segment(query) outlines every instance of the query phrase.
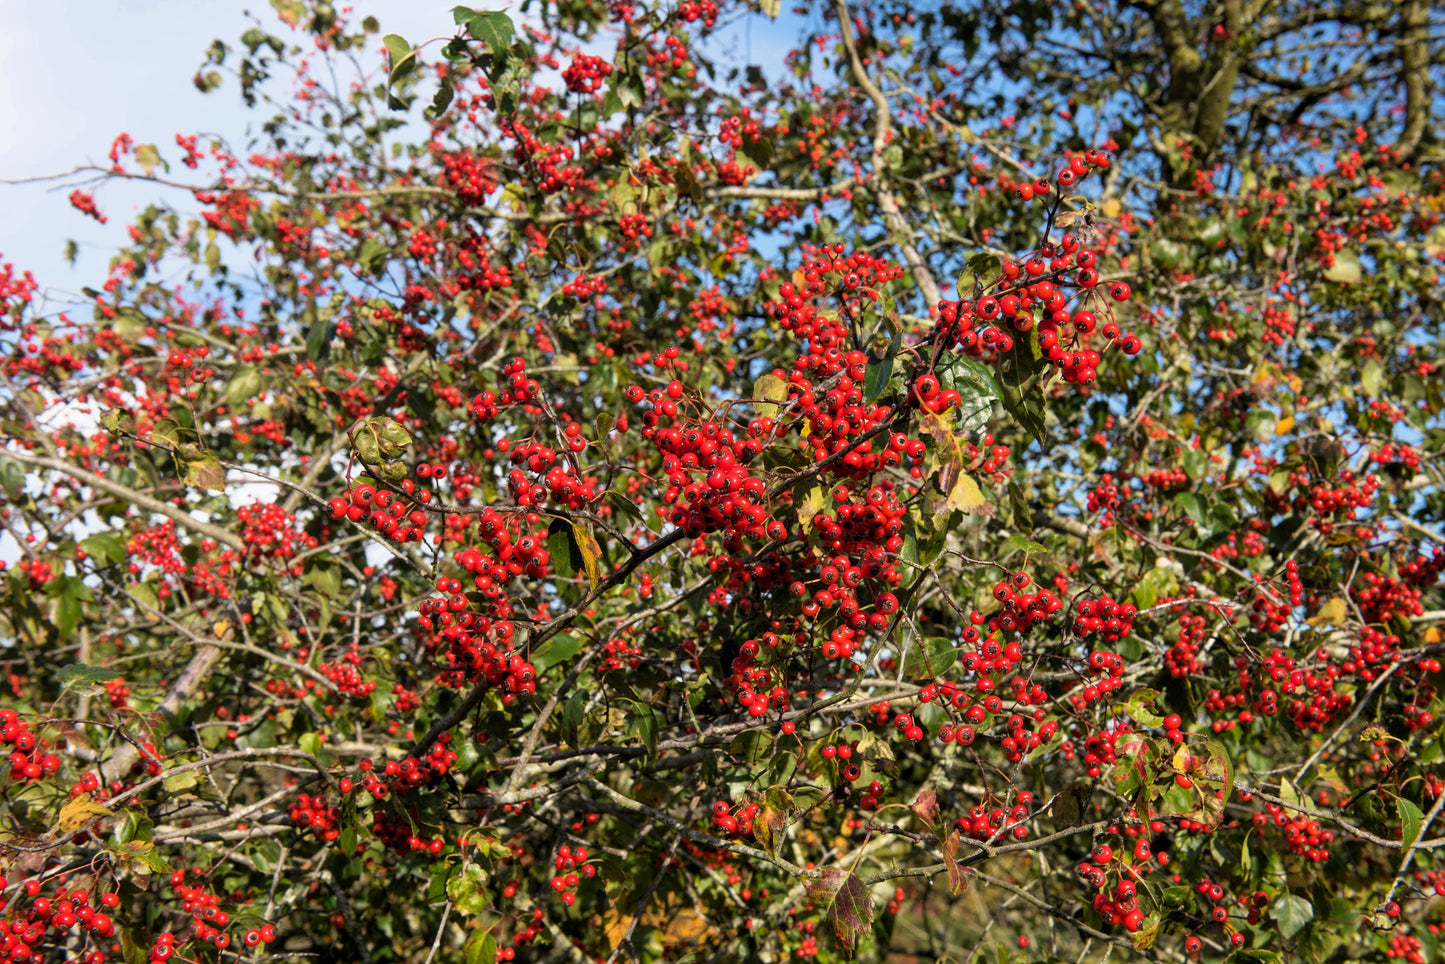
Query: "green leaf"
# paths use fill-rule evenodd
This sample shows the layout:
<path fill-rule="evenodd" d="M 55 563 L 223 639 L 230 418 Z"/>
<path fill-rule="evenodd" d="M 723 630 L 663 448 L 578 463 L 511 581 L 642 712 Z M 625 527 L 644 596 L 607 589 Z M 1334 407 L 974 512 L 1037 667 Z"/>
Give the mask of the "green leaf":
<path fill-rule="evenodd" d="M 1015 421 L 1031 435 L 1043 448 L 1047 448 L 1047 436 L 1044 401 L 1042 391 L 1035 386 L 1023 389 L 1005 385 L 1002 396 L 1004 408 Z"/>
<path fill-rule="evenodd" d="M 1144 574 L 1134 588 L 1131 597 L 1136 607 L 1142 610 L 1153 606 L 1162 595 L 1172 595 L 1178 591 L 1179 586 L 1177 576 L 1174 570 L 1164 566 L 1156 566 Z"/>
<path fill-rule="evenodd" d="M 1378 358 L 1370 358 L 1365 360 L 1360 369 L 1360 386 L 1368 397 L 1378 397 L 1381 393 L 1385 376 L 1385 368 Z"/>
<path fill-rule="evenodd" d="M 990 283 L 999 275 L 1002 265 L 998 256 L 987 253 L 979 253 L 970 258 L 956 279 L 957 296 L 960 301 L 968 301 L 974 298 L 977 285 Z"/>
<path fill-rule="evenodd" d="M 642 511 L 632 499 L 620 491 L 610 489 L 604 492 L 604 499 L 615 511 L 635 521 L 643 521 Z"/>
<path fill-rule="evenodd" d="M 505 12 L 493 11 L 478 14 L 466 21 L 466 30 L 471 37 L 486 44 L 489 51 L 496 55 L 511 47 L 515 29 L 512 19 Z"/>
<path fill-rule="evenodd" d="M 0 454 L 0 485 L 11 499 L 18 499 L 23 491 L 26 474 L 25 466 L 17 460 Z M 117 429 L 105 424 L 105 418 L 102 417 L 102 426 L 113 432 Z M 104 413 L 107 417 L 113 413 L 120 415 L 117 411 L 112 409 Z M 115 421 L 119 424 L 123 419 L 118 417 Z M 134 428 L 132 423 L 129 428 Z"/>
<path fill-rule="evenodd" d="M 1203 500 L 1199 495 L 1193 492 L 1183 492 L 1175 495 L 1172 501 L 1193 521 L 1200 536 L 1207 539 L 1212 533 L 1209 516 Z"/>
<path fill-rule="evenodd" d="M 313 361 L 320 360 L 328 356 L 330 344 L 329 332 L 330 326 L 326 319 L 318 317 L 310 326 L 306 338 L 307 358 Z"/>
<path fill-rule="evenodd" d="M 580 654 L 582 646 L 580 639 L 571 633 L 562 633 L 543 642 L 532 651 L 531 660 L 539 673 L 555 665 L 574 659 Z"/>
<path fill-rule="evenodd" d="M 1278 923 L 1281 935 L 1290 940 L 1314 919 L 1314 910 L 1310 901 L 1294 893 L 1286 893 L 1275 898 L 1270 905 L 1269 916 Z"/>
<path fill-rule="evenodd" d="M 102 565 L 117 564 L 124 562 L 127 558 L 126 539 L 122 533 L 112 530 L 91 535 L 81 540 L 79 545 L 86 553 L 89 558 Z"/>
<path fill-rule="evenodd" d="M 434 120 L 443 115 L 452 102 L 454 95 L 454 86 L 449 72 L 442 79 L 434 96 L 432 104 L 428 107 L 425 113 L 428 119 Z"/>
<path fill-rule="evenodd" d="M 583 691 L 578 690 L 573 693 L 564 709 L 561 724 L 563 741 L 574 748 L 580 748 L 580 729 L 585 717 L 587 698 Z"/>
<path fill-rule="evenodd" d="M 1326 279 L 1334 283 L 1346 285 L 1359 284 L 1363 279 L 1362 267 L 1358 253 L 1350 249 L 1335 252 L 1333 265 L 1325 270 L 1323 274 Z"/>
<path fill-rule="evenodd" d="M 416 51 L 412 47 L 404 38 L 397 34 L 389 34 L 383 37 L 383 43 L 389 55 L 390 61 L 390 67 L 388 85 L 394 84 L 416 67 L 415 55 Z"/>
<path fill-rule="evenodd" d="M 1397 808 L 1402 824 L 1402 846 L 1408 848 L 1418 840 L 1421 830 L 1423 815 L 1420 809 L 1412 802 L 1400 796 L 1397 800 Z"/>
<path fill-rule="evenodd" d="M 658 720 L 652 708 L 645 704 L 635 704 L 627 715 L 627 723 L 630 731 L 638 737 L 647 751 L 649 761 L 656 760 L 659 729 Z"/>
<path fill-rule="evenodd" d="M 79 576 L 65 576 L 51 580 L 45 587 L 46 594 L 57 597 L 55 623 L 63 636 L 70 635 L 82 620 L 82 603 L 92 601 L 93 597 L 90 589 Z"/>
<path fill-rule="evenodd" d="M 1031 515 L 1026 496 L 1022 488 L 1017 482 L 1010 480 L 1007 487 L 1014 526 L 1026 533 L 1031 534 L 1034 530 Z"/>
<path fill-rule="evenodd" d="M 864 404 L 868 405 L 873 403 L 886 389 L 893 372 L 897 355 L 902 345 L 902 329 L 898 328 L 895 332 L 886 354 L 883 359 L 874 362 L 868 366 L 865 377 L 864 394 Z"/>
<path fill-rule="evenodd" d="M 1142 689 L 1133 694 L 1124 705 L 1125 710 L 1131 718 L 1143 726 L 1148 727 L 1158 727 L 1162 725 L 1164 719 L 1153 711 L 1145 708 L 1146 704 L 1153 706 L 1160 695 L 1158 691 L 1151 689 Z"/>
<path fill-rule="evenodd" d="M 958 660 L 958 649 L 953 641 L 940 637 L 932 637 L 915 644 L 910 650 L 905 660 L 904 672 L 907 677 L 918 679 L 931 679 L 944 675 Z"/>
<path fill-rule="evenodd" d="M 570 521 L 556 516 L 549 525 L 547 545 L 552 569 L 560 578 L 570 578 L 583 569 L 583 559 Z"/>
<path fill-rule="evenodd" d="M 755 164 L 760 172 L 768 170 L 774 157 L 774 147 L 771 140 L 762 136 L 745 138 L 742 149 L 744 154 Z"/>
<path fill-rule="evenodd" d="M 231 407 L 240 407 L 246 400 L 262 395 L 265 389 L 265 381 L 257 367 L 253 365 L 241 365 L 236 369 L 226 388 L 226 400 Z"/>
<path fill-rule="evenodd" d="M 497 949 L 496 940 L 490 929 L 485 931 L 474 931 L 468 938 L 462 950 L 464 964 L 495 964 Z"/>
<path fill-rule="evenodd" d="M 407 447 L 412 443 L 412 436 L 401 423 L 389 417 L 371 418 L 367 424 L 376 434 L 378 445 L 378 456 L 385 461 L 393 461 L 403 456 Z"/>
<path fill-rule="evenodd" d="M 178 447 L 180 439 L 180 426 L 175 420 L 168 418 L 161 418 L 155 422 L 150 435 L 151 440 L 158 444 L 171 448 Z"/>
<path fill-rule="evenodd" d="M 121 676 L 119 672 L 105 668 L 76 663 L 63 667 L 57 675 L 63 690 L 91 691 L 107 681 L 115 679 Z"/>

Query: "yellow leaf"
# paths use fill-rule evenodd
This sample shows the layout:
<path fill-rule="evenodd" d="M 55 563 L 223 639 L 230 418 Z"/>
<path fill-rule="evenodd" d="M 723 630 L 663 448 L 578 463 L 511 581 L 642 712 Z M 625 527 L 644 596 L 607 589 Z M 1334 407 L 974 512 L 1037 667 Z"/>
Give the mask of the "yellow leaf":
<path fill-rule="evenodd" d="M 820 485 L 814 485 L 803 496 L 801 500 L 795 499 L 800 527 L 806 533 L 810 533 L 814 527 L 813 519 L 827 508 L 827 495 L 825 489 Z"/>
<path fill-rule="evenodd" d="M 574 536 L 583 559 L 584 568 L 587 574 L 591 588 L 595 589 L 601 577 L 601 568 L 600 564 L 602 553 L 600 546 L 588 527 L 573 520 L 572 527 Z"/>
<path fill-rule="evenodd" d="M 978 484 L 972 476 L 965 474 L 961 474 L 952 488 L 947 499 L 947 504 L 950 509 L 957 509 L 967 514 L 974 513 L 988 513 L 989 505 Z"/>
<path fill-rule="evenodd" d="M 787 401 L 788 395 L 788 384 L 784 379 L 772 374 L 762 375 L 754 384 L 753 393 L 753 399 L 778 403 Z"/>
<path fill-rule="evenodd" d="M 1275 429 L 1274 429 L 1276 436 L 1283 436 L 1293 429 L 1295 422 L 1293 416 L 1286 416 L 1275 423 Z"/>
<path fill-rule="evenodd" d="M 59 827 L 62 832 L 68 833 L 82 828 L 98 818 L 111 815 L 114 811 L 94 801 L 89 793 L 84 793 L 68 802 L 62 809 L 59 816 Z"/>
<path fill-rule="evenodd" d="M 1442 638 L 1442 634 L 1438 627 L 1429 627 L 1424 634 L 1424 639 L 1427 644 L 1434 644 L 1440 642 Z"/>
<path fill-rule="evenodd" d="M 218 638 L 224 638 L 230 627 L 230 623 L 228 619 L 223 619 L 218 621 L 213 625 L 212 630 L 213 634 Z"/>
<path fill-rule="evenodd" d="M 1321 605 L 1316 615 L 1306 620 L 1310 625 L 1317 626 L 1328 624 L 1333 625 L 1340 625 L 1344 622 L 1347 610 L 1345 600 L 1340 597 L 1333 597 Z"/>
<path fill-rule="evenodd" d="M 1291 375 L 1288 382 L 1291 391 L 1297 394 L 1301 391 L 1303 383 L 1301 378 L 1297 375 Z"/>

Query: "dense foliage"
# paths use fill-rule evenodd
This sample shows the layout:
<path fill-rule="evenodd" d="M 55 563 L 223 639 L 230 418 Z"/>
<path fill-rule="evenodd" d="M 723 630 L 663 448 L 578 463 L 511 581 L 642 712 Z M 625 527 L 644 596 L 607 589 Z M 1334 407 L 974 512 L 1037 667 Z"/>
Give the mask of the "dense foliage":
<path fill-rule="evenodd" d="M 1445 887 L 1445 745 L 1442 741 L 1442 341 L 1441 9 L 1419 0 L 894 4 L 818 5 L 570 0 L 508 12 L 456 9 L 456 35 L 417 46 L 325 1 L 273 0 L 274 17 L 209 51 L 194 83 L 254 109 L 250 140 L 178 134 L 173 145 L 114 140 L 110 167 L 68 174 L 73 207 L 103 220 L 108 180 L 146 180 L 157 198 L 79 304 L 44 296 L 15 251 L 0 272 L 3 657 L 0 958 L 11 961 L 710 961 L 803 959 L 1435 960 Z M 800 33 L 784 64 L 747 64 L 744 39 Z"/>

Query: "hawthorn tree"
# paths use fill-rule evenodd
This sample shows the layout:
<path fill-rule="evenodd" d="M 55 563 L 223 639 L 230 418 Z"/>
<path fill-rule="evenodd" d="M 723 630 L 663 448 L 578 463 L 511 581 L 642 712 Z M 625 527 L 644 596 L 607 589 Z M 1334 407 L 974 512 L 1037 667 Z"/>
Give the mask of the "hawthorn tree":
<path fill-rule="evenodd" d="M 7 262 L 1 271 L 4 575 L 0 955 L 7 961 L 777 961 L 792 959 L 1434 960 L 1445 884 L 1441 715 L 1442 340 L 1441 10 L 1422 1 L 1246 2 L 827 4 L 784 13 L 776 2 L 575 0 L 505 12 L 456 8 L 454 33 L 417 46 L 328 1 L 273 0 L 276 17 L 207 52 L 196 86 L 239 93 L 258 120 L 237 142 L 178 133 L 173 145 L 114 140 L 110 166 L 67 174 L 73 207 L 103 220 L 106 182 L 138 179 L 156 191 L 102 278 L 68 302 Z M 785 64 L 745 64 L 737 39 L 799 31 Z"/>

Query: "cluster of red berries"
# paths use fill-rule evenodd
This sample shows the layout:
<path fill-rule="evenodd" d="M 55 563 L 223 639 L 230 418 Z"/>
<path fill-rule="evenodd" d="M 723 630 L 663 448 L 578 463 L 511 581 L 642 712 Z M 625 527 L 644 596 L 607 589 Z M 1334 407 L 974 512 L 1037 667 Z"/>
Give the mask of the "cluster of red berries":
<path fill-rule="evenodd" d="M 400 543 L 421 541 L 427 516 L 416 503 L 427 504 L 432 499 L 429 490 L 417 488 L 410 478 L 401 482 L 402 495 L 385 488 L 378 488 L 368 483 L 361 483 L 353 487 L 346 497 L 335 497 L 328 502 L 333 518 L 366 523 L 391 540 Z"/>
<path fill-rule="evenodd" d="M 753 822 L 761 808 L 757 803 L 749 803 L 732 806 L 722 799 L 713 804 L 711 822 L 714 827 L 726 836 L 747 838 L 752 836 Z"/>
<path fill-rule="evenodd" d="M 1092 904 L 1108 926 L 1122 926 L 1131 933 L 1138 930 L 1145 916 L 1138 906 L 1136 883 L 1127 877 L 1120 877 L 1111 889 L 1106 889 L 1106 883 L 1100 883 Z M 1105 844 L 1095 845 L 1091 863 L 1082 863 L 1079 868 L 1080 875 L 1090 882 L 1106 876 L 1109 865 L 1114 857 L 1112 848 Z"/>
<path fill-rule="evenodd" d="M 1102 323 L 1095 311 L 1086 307 L 1070 312 L 1070 299 L 1081 296 L 1085 302 L 1107 305 L 1098 292 L 1097 253 L 1072 234 L 1065 234 L 1058 243 L 1047 241 L 1023 263 L 1004 261 L 998 278 L 990 280 L 976 299 L 970 299 L 971 292 L 959 292 L 964 300 L 940 302 L 934 343 L 977 357 L 1001 356 L 1012 350 L 1015 336 L 1035 338 L 1044 361 L 1058 368 L 1065 381 L 1087 388 L 1093 385 L 1102 354 L 1088 346 L 1095 332 L 1130 356 L 1139 353 L 1143 342 L 1133 333 L 1122 333 L 1112 317 Z M 1120 281 L 1108 286 L 1108 298 L 1114 302 L 1126 301 L 1132 294 L 1129 284 Z M 1072 163 L 1088 171 L 1089 163 L 1077 157 Z M 1026 184 L 1020 189 L 1033 195 L 1034 187 Z"/>
<path fill-rule="evenodd" d="M 13 748 L 8 757 L 11 778 L 18 781 L 36 781 L 59 770 L 60 758 L 54 754 L 45 752 L 40 741 L 27 722 L 21 719 L 15 711 L 7 708 L 0 711 L 0 742 Z"/>
<path fill-rule="evenodd" d="M 1083 601 L 1078 604 L 1077 613 L 1073 625 L 1074 632 L 1080 636 L 1101 635 L 1105 641 L 1112 643 L 1117 642 L 1131 633 L 1138 609 L 1131 603 L 1119 603 L 1105 593 L 1097 598 Z"/>
<path fill-rule="evenodd" d="M 715 25 L 719 10 L 718 4 L 713 0 L 683 0 L 678 7 L 677 13 L 686 23 L 693 23 L 701 20 L 706 28 L 710 28 Z"/>
<path fill-rule="evenodd" d="M 290 805 L 288 815 L 290 819 L 297 827 L 311 831 L 320 839 L 327 842 L 335 841 L 339 836 L 340 808 L 329 805 L 325 796 L 320 794 L 313 796 L 302 792 Z"/>
<path fill-rule="evenodd" d="M 87 889 L 67 889 L 62 875 L 59 889 L 47 896 L 42 896 L 42 883 L 36 879 L 26 881 L 22 889 L 29 906 L 7 921 L 0 921 L 0 959 L 13 962 L 39 961 L 43 959 L 42 945 L 48 941 L 64 943 L 66 933 L 78 925 L 97 939 L 106 939 L 114 936 L 115 928 L 110 912 L 119 907 L 120 899 L 116 893 L 104 893 L 97 898 Z M 104 950 L 94 949 L 81 956 L 77 964 L 100 964 L 108 958 Z M 6 887 L 6 879 L 0 876 L 0 891 Z"/>
<path fill-rule="evenodd" d="M 1127 723 L 1121 723 L 1115 726 L 1089 735 L 1085 740 L 1085 753 L 1084 760 L 1087 776 L 1096 777 L 1100 775 L 1104 766 L 1114 764 L 1117 759 L 1117 743 L 1120 738 L 1132 734 L 1135 730 Z"/>
<path fill-rule="evenodd" d="M 109 217 L 101 213 L 92 195 L 86 192 L 77 189 L 72 191 L 68 198 L 69 202 L 75 209 L 103 224 L 107 223 Z"/>
<path fill-rule="evenodd" d="M 1030 818 L 1030 808 L 1034 797 L 1030 791 L 1022 791 L 1016 795 L 1013 805 L 1006 809 L 1000 806 L 989 807 L 982 804 L 973 806 L 967 814 L 956 819 L 954 826 L 965 835 L 976 840 L 1001 840 L 1005 838 L 1021 841 L 1029 837 L 1027 822 Z"/>
<path fill-rule="evenodd" d="M 993 598 L 1003 605 L 1003 611 L 990 617 L 988 624 L 991 631 L 1027 633 L 1034 625 L 1041 623 L 1065 607 L 1063 601 L 1049 589 L 1041 588 L 1034 592 L 1027 591 L 1033 581 L 1027 572 L 1021 570 L 1012 573 L 1008 579 L 997 582 L 992 589 Z"/>
<path fill-rule="evenodd" d="M 1266 805 L 1265 811 L 1254 814 L 1252 820 L 1255 827 L 1262 829 L 1272 825 L 1281 829 L 1284 833 L 1286 845 L 1291 853 L 1305 857 L 1316 863 L 1326 860 L 1330 857 L 1330 847 L 1334 838 L 1333 832 L 1322 828 L 1319 821 L 1304 815 L 1288 812 L 1280 805 L 1271 803 Z"/>
<path fill-rule="evenodd" d="M 451 733 L 442 733 L 428 751 L 424 761 L 409 755 L 399 761 L 389 760 L 382 764 L 380 776 L 376 773 L 376 764 L 371 759 L 362 759 L 358 765 L 363 789 L 374 797 L 383 798 L 393 791 L 403 795 L 418 787 L 436 783 L 456 764 L 457 754 L 450 749 Z M 350 792 L 353 785 L 351 779 L 342 779 L 340 785 L 343 793 Z"/>
<path fill-rule="evenodd" d="M 1392 934 L 1389 939 L 1388 945 L 1385 951 L 1386 957 L 1393 960 L 1403 960 L 1410 964 L 1424 964 L 1427 959 L 1424 950 L 1424 945 L 1420 938 L 1407 934 Z"/>
<path fill-rule="evenodd" d="M 303 549 L 314 549 L 319 544 L 316 537 L 295 528 L 295 518 L 279 504 L 245 505 L 236 511 L 242 527 L 240 535 L 252 559 L 262 558 L 273 559 L 290 559 Z"/>
<path fill-rule="evenodd" d="M 167 366 L 176 375 L 183 375 L 188 386 L 207 383 L 215 377 L 215 369 L 197 365 L 196 360 L 205 358 L 209 353 L 208 346 L 203 345 L 184 350 L 173 350 L 167 357 Z M 172 390 L 180 389 L 177 382 Z"/>
<path fill-rule="evenodd" d="M 568 90 L 577 93 L 591 94 L 600 89 L 613 69 L 611 63 L 601 57 L 578 52 L 574 55 L 568 67 L 564 69 L 562 76 Z"/>
<path fill-rule="evenodd" d="M 561 895 L 561 899 L 565 905 L 572 906 L 576 900 L 576 891 L 582 880 L 594 878 L 596 871 L 595 865 L 587 863 L 588 852 L 585 847 L 573 848 L 567 845 L 561 845 L 553 861 L 558 874 L 551 879 L 552 889 Z"/>
<path fill-rule="evenodd" d="M 606 275 L 598 275 L 590 278 L 583 274 L 579 273 L 569 282 L 562 286 L 562 293 L 581 301 L 601 295 L 606 291 L 607 285 Z"/>
<path fill-rule="evenodd" d="M 456 285 L 466 291 L 480 294 L 512 287 L 511 267 L 504 262 L 493 261 L 491 243 L 485 236 L 468 227 L 468 234 L 456 247 L 455 259 L 459 269 L 456 278 Z M 489 193 L 496 185 L 486 181 Z M 469 189 L 459 188 L 459 193 Z"/>
<path fill-rule="evenodd" d="M 1399 579 L 1371 572 L 1361 573 L 1359 580 L 1351 588 L 1351 596 L 1367 622 L 1384 624 L 1396 615 L 1407 620 L 1421 615 L 1426 611 L 1422 602 L 1422 586 L 1428 586 L 1438 578 L 1440 555 L 1418 566 L 1408 575 L 1403 566 Z"/>
<path fill-rule="evenodd" d="M 460 200 L 469 207 L 481 206 L 489 195 L 497 190 L 498 184 L 490 171 L 486 161 L 469 151 L 461 151 L 453 153 L 443 153 L 440 157 L 443 170 L 439 179 L 440 186 L 456 192 Z"/>
<path fill-rule="evenodd" d="M 333 683 L 339 693 L 349 696 L 363 698 L 369 696 L 376 688 L 376 681 L 366 680 L 360 672 L 361 655 L 358 644 L 353 641 L 345 653 L 333 662 L 319 664 L 318 670 Z"/>

